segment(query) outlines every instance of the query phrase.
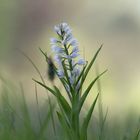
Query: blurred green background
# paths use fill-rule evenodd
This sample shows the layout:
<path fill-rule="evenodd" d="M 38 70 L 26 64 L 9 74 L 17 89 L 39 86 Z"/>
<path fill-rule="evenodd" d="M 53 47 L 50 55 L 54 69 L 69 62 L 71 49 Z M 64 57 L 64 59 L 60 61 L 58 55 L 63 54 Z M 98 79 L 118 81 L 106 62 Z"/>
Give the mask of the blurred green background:
<path fill-rule="evenodd" d="M 90 60 L 93 55 L 100 45 L 105 44 L 98 58 L 98 63 L 100 72 L 107 68 L 109 72 L 101 79 L 102 88 L 103 105 L 105 109 L 109 107 L 109 114 L 115 116 L 119 114 L 119 118 L 121 113 L 131 111 L 139 114 L 140 106 L 139 99 L 140 101 L 140 66 L 139 62 L 140 58 L 140 1 L 136 0 L 70 0 L 19 0 L 0 0 L 0 74 L 16 83 L 20 81 L 24 84 L 25 88 L 28 92 L 27 99 L 31 105 L 34 101 L 34 84 L 31 77 L 37 78 L 35 71 L 28 61 L 15 49 L 18 48 L 22 50 L 33 59 L 33 60 L 46 78 L 46 64 L 43 57 L 38 49 L 40 47 L 48 52 L 49 55 L 52 55 L 50 48 L 49 39 L 54 36 L 53 27 L 61 22 L 67 22 L 73 30 L 73 34 L 79 41 L 81 53 L 87 60 Z M 95 77 L 95 66 L 90 74 L 87 82 L 89 82 Z M 89 101 L 96 95 L 91 93 Z M 45 95 L 40 93 L 40 98 L 44 99 Z M 96 86 L 92 91 L 96 93 Z M 43 89 L 39 89 L 41 93 Z"/>

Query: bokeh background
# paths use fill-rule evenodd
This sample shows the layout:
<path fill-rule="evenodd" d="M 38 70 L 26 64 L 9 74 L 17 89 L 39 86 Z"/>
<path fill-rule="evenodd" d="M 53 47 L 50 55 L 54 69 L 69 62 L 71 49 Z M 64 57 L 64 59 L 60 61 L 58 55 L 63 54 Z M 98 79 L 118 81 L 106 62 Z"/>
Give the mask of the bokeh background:
<path fill-rule="evenodd" d="M 98 58 L 98 64 L 100 72 L 107 68 L 108 72 L 101 79 L 102 90 L 103 106 L 105 110 L 108 107 L 110 115 L 120 117 L 124 116 L 121 114 L 131 111 L 139 114 L 140 106 L 140 29 L 140 0 L 70 0 L 9 0 L 0 0 L 0 74 L 15 83 L 22 82 L 27 93 L 27 99 L 32 105 L 34 101 L 34 83 L 31 77 L 38 78 L 34 69 L 27 59 L 20 54 L 17 50 L 17 48 L 23 50 L 27 55 L 31 57 L 38 67 L 47 82 L 46 70 L 47 68 L 44 58 L 39 51 L 39 47 L 47 51 L 49 55 L 51 55 L 49 39 L 55 35 L 53 31 L 53 26 L 62 22 L 67 22 L 73 30 L 74 36 L 78 39 L 81 53 L 87 60 L 90 60 L 95 52 L 101 44 L 105 44 Z M 89 76 L 87 83 L 93 79 L 95 75 L 95 66 Z M 97 89 L 95 87 L 90 95 L 88 104 L 94 97 Z M 40 98 L 44 99 L 45 95 L 39 92 Z"/>

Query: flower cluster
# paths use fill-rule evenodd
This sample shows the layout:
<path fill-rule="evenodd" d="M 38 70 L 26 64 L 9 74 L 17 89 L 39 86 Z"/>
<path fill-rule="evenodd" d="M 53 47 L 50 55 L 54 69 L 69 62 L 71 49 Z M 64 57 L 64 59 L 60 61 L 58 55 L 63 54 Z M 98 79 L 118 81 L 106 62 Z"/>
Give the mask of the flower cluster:
<path fill-rule="evenodd" d="M 65 76 L 64 65 L 63 65 L 64 63 L 67 71 L 67 74 L 69 79 L 68 79 L 71 85 L 74 85 L 74 83 L 79 75 L 81 71 L 81 65 L 85 65 L 86 63 L 86 61 L 82 58 L 80 57 L 79 52 L 78 44 L 77 40 L 73 37 L 71 28 L 69 27 L 67 23 L 62 23 L 54 27 L 54 29 L 58 36 L 57 38 L 52 38 L 50 39 L 51 43 L 51 48 L 55 55 L 54 54 L 54 59 L 58 66 L 57 71 L 57 75 L 58 73 L 59 78 L 64 78 Z"/>

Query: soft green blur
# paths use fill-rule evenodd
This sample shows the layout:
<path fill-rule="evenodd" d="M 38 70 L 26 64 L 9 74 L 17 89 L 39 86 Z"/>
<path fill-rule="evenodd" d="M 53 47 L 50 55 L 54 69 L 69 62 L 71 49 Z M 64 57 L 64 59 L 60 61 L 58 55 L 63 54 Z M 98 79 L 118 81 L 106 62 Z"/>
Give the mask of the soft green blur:
<path fill-rule="evenodd" d="M 14 83 L 23 82 L 26 87 L 26 90 L 32 94 L 27 95 L 28 99 L 32 99 L 34 88 L 32 77 L 37 77 L 35 71 L 30 64 L 17 50 L 17 48 L 22 50 L 33 59 L 33 60 L 46 78 L 46 64 L 41 54 L 38 49 L 38 46 L 45 50 L 51 55 L 50 48 L 49 39 L 54 36 L 53 27 L 61 22 L 67 22 L 71 27 L 75 36 L 79 41 L 81 52 L 86 59 L 90 60 L 97 49 L 101 44 L 105 44 L 98 58 L 98 63 L 100 72 L 107 68 L 109 72 L 101 79 L 102 87 L 102 95 L 104 108 L 109 108 L 109 113 L 114 116 L 118 113 L 127 112 L 132 110 L 137 112 L 140 108 L 139 100 L 140 96 L 140 67 L 139 63 L 140 55 L 139 56 L 140 48 L 140 42 L 139 38 L 140 34 L 140 2 L 137 0 L 120 0 L 114 1 L 108 0 L 104 1 L 98 0 L 88 0 L 84 1 L 80 0 L 70 0 L 72 1 L 64 0 L 35 0 L 0 0 L 0 73 L 5 77 L 13 80 Z M 94 68 L 87 82 L 90 82 L 93 78 L 95 74 L 95 68 Z M 89 99 L 90 102 L 95 95 L 91 93 Z M 42 100 L 45 95 L 41 94 Z M 97 91 L 95 86 L 93 92 Z"/>

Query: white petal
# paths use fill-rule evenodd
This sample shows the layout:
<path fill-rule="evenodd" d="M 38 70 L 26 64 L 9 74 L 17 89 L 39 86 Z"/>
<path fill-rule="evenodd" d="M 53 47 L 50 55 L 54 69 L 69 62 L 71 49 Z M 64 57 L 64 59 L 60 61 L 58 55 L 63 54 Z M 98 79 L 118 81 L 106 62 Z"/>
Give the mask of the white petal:
<path fill-rule="evenodd" d="M 75 52 L 71 54 L 70 57 L 73 58 L 77 58 L 75 57 L 79 56 L 79 54 Z"/>
<path fill-rule="evenodd" d="M 72 38 L 69 42 L 70 45 L 73 46 L 78 46 L 78 43 L 76 39 Z"/>
<path fill-rule="evenodd" d="M 79 51 L 78 46 L 74 46 L 72 50 L 72 53 L 78 53 Z"/>
<path fill-rule="evenodd" d="M 64 29 L 67 25 L 68 27 L 68 24 L 64 22 L 60 24 L 63 26 Z"/>
<path fill-rule="evenodd" d="M 53 52 L 58 53 L 63 53 L 63 49 L 58 46 L 54 45 L 51 46 Z"/>
<path fill-rule="evenodd" d="M 55 38 L 51 38 L 51 40 L 50 38 L 51 44 L 55 44 L 59 41 Z"/>
<path fill-rule="evenodd" d="M 57 75 L 58 73 L 59 78 L 63 78 L 64 76 L 64 72 L 61 70 L 57 70 Z"/>
<path fill-rule="evenodd" d="M 59 34 L 60 36 L 61 32 L 59 26 L 55 26 L 54 28 L 55 32 Z"/>
<path fill-rule="evenodd" d="M 86 63 L 86 61 L 82 58 L 78 60 L 77 64 L 80 65 L 85 65 Z"/>

